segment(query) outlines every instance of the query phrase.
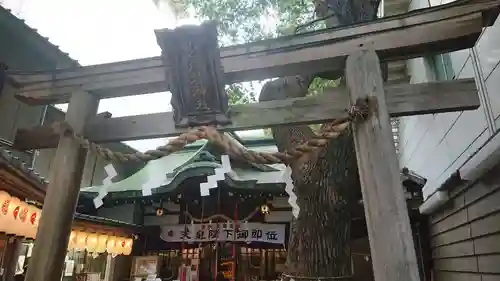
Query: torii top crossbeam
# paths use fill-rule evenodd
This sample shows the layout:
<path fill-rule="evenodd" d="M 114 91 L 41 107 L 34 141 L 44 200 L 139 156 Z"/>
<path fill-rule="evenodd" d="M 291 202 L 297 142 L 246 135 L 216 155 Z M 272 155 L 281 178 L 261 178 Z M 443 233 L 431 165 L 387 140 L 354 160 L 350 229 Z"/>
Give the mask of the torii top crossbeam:
<path fill-rule="evenodd" d="M 375 21 L 351 26 L 323 30 L 292 36 L 221 48 L 220 55 L 224 73 L 224 82 L 230 83 L 263 79 L 298 74 L 311 74 L 303 72 L 343 71 L 344 59 L 339 59 L 357 50 L 374 49 L 382 60 L 393 60 L 414 58 L 430 53 L 442 53 L 469 48 L 474 45 L 484 26 L 489 26 L 496 20 L 498 0 L 459 0 L 451 3 L 430 8 L 415 10 L 405 14 L 379 19 Z M 107 98 L 166 91 L 170 88 L 165 82 L 166 66 L 161 57 L 148 58 L 121 62 L 58 70 L 54 72 L 31 75 L 12 75 L 12 78 L 23 86 L 17 94 L 19 99 L 30 104 L 47 104 L 68 102 L 71 94 L 76 91 L 90 91 L 99 98 Z"/>

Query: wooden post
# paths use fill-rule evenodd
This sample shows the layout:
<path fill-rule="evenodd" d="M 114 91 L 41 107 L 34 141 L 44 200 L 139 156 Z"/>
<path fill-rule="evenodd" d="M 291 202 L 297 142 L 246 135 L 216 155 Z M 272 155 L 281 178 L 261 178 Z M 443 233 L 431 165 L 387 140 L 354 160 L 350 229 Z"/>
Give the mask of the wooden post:
<path fill-rule="evenodd" d="M 361 51 L 355 54 L 348 56 L 346 64 L 346 76 L 352 104 L 359 98 L 369 97 L 375 100 L 376 106 L 369 119 L 359 124 L 354 124 L 354 138 L 363 198 L 373 266 L 375 281 L 420 281 L 413 239 L 402 186 L 387 107 L 378 57 L 374 51 Z"/>
<path fill-rule="evenodd" d="M 26 281 L 53 281 L 60 280 L 62 274 L 69 236 L 79 194 L 83 169 L 85 164 L 86 152 L 74 139 L 68 136 L 61 136 L 54 161 L 49 174 L 49 184 L 43 207 L 41 220 L 36 237 L 31 260 L 28 266 Z M 91 95 L 85 92 L 80 92 L 72 94 L 66 116 L 66 121 L 76 133 L 82 133 L 87 121 L 95 117 L 99 101 Z"/>

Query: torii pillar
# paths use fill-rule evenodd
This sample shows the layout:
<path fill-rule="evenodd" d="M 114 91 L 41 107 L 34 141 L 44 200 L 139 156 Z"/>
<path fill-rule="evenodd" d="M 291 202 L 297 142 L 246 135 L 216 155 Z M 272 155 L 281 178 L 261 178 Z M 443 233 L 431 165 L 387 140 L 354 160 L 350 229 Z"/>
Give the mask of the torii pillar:
<path fill-rule="evenodd" d="M 369 239 L 375 281 L 420 281 L 417 261 L 413 237 L 399 171 L 399 167 L 393 140 L 391 124 L 387 108 L 379 60 L 375 51 L 367 50 L 348 56 L 346 64 L 346 77 L 352 105 L 359 98 L 369 98 L 370 112 L 368 119 L 358 124 L 353 124 L 355 145 Z"/>
<path fill-rule="evenodd" d="M 80 190 L 83 170 L 85 164 L 86 150 L 81 148 L 80 144 L 70 136 L 62 135 L 59 141 L 53 165 L 50 170 L 48 187 L 42 210 L 42 214 L 35 241 L 31 259 L 28 266 L 26 281 L 56 281 L 61 280 L 70 232 Z M 85 92 L 76 92 L 71 97 L 66 115 L 66 121 L 76 133 L 82 134 L 87 122 L 95 117 L 99 102 L 94 96 Z"/>

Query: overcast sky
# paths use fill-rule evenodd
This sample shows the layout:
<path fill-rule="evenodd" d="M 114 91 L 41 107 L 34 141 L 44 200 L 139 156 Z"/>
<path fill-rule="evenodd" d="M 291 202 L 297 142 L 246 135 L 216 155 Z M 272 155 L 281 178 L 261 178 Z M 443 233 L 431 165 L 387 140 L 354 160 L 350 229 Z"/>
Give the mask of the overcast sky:
<path fill-rule="evenodd" d="M 156 56 L 160 55 L 161 51 L 156 42 L 154 29 L 169 28 L 175 27 L 176 23 L 174 18 L 159 12 L 152 0 L 0 0 L 2 5 L 12 10 L 16 16 L 25 19 L 29 26 L 37 29 L 42 36 L 47 37 L 54 44 L 59 46 L 61 50 L 68 53 L 82 65 L 89 65 Z M 101 101 L 99 111 L 110 111 L 114 117 L 171 111 L 170 100 L 170 93 L 166 92 L 106 100 Z M 133 147 L 141 151 L 152 149 L 165 143 L 165 138 L 148 140 L 125 142 Z M 180 21 L 178 24 L 197 23 L 193 18 Z M 254 131 L 243 135 L 256 135 Z"/>

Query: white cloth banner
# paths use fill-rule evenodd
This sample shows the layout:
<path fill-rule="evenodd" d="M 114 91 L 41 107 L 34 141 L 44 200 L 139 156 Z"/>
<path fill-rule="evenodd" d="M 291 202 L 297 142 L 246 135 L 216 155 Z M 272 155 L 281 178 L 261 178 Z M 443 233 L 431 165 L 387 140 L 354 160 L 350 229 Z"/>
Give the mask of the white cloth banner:
<path fill-rule="evenodd" d="M 285 236 L 285 224 L 247 223 L 238 223 L 238 227 L 235 228 L 233 223 L 206 223 L 204 224 L 170 225 L 161 226 L 161 232 L 160 237 L 167 242 L 189 242 L 230 241 L 253 242 L 262 242 L 280 244 L 284 244 Z"/>

